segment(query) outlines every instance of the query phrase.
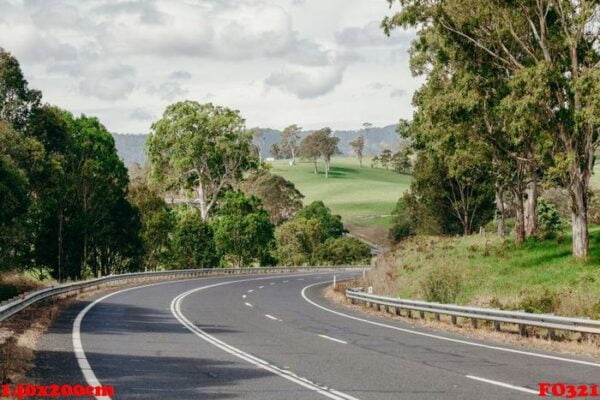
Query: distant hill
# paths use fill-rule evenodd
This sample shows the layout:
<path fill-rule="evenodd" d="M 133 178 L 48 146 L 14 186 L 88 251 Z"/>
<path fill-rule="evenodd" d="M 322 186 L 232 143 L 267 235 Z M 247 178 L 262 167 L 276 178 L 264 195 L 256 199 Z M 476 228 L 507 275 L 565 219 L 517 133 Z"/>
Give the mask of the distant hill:
<path fill-rule="evenodd" d="M 399 147 L 401 140 L 396 130 L 396 125 L 390 125 L 382 128 L 374 127 L 370 128 L 367 132 L 360 130 L 334 131 L 334 136 L 339 137 L 340 141 L 339 145 L 341 152 L 345 155 L 352 155 L 352 150 L 349 143 L 357 137 L 364 134 L 366 139 L 365 156 L 379 154 L 383 149 L 388 148 L 394 150 Z M 145 142 L 148 135 L 142 134 L 121 134 L 117 133 L 113 134 L 118 152 L 127 167 L 136 162 L 142 165 L 146 162 L 146 156 L 144 152 Z M 259 144 L 263 158 L 270 157 L 269 149 L 275 143 L 279 143 L 281 136 L 281 131 L 270 129 L 264 129 L 262 137 Z M 311 131 L 306 131 L 301 133 L 302 138 L 313 132 Z"/>

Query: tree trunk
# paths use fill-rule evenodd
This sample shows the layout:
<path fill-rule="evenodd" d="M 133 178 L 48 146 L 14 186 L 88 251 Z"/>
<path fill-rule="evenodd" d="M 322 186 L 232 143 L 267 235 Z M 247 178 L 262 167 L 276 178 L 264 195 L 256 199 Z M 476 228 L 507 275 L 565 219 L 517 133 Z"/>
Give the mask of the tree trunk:
<path fill-rule="evenodd" d="M 317 160 L 315 159 L 313 159 L 313 167 L 314 165 L 313 173 L 316 174 L 318 173 L 317 166 Z"/>
<path fill-rule="evenodd" d="M 506 234 L 505 210 L 503 196 L 503 192 L 501 188 L 497 186 L 496 189 L 496 205 L 498 213 L 497 230 L 498 237 L 505 238 Z"/>
<path fill-rule="evenodd" d="M 205 222 L 207 222 L 209 217 L 208 212 L 208 207 L 204 190 L 202 183 L 199 183 L 197 187 L 198 200 L 200 204 L 201 219 Z"/>
<path fill-rule="evenodd" d="M 325 176 L 326 180 L 328 178 L 329 170 L 330 161 L 329 160 L 325 160 Z"/>
<path fill-rule="evenodd" d="M 362 157 L 363 159 L 362 155 L 360 155 L 358 156 L 360 168 L 364 167 L 363 166 L 362 161 Z"/>
<path fill-rule="evenodd" d="M 293 146 L 292 146 L 291 150 L 292 154 L 292 165 L 295 165 L 296 163 L 296 159 L 295 150 Z"/>
<path fill-rule="evenodd" d="M 524 204 L 522 192 L 517 192 L 519 193 L 515 193 L 515 207 L 516 213 L 515 236 L 515 242 L 518 244 L 523 244 L 525 237 L 524 208 Z"/>
<path fill-rule="evenodd" d="M 578 180 L 571 186 L 571 200 L 572 222 L 572 250 L 574 258 L 585 259 L 589 256 L 589 237 L 587 216 L 588 206 L 588 201 L 587 186 L 582 180 Z"/>
<path fill-rule="evenodd" d="M 531 182 L 527 186 L 526 192 L 527 198 L 524 205 L 525 236 L 530 237 L 536 234 L 538 230 L 538 224 L 537 207 L 539 191 L 538 190 L 538 182 L 536 177 L 534 175 Z"/>

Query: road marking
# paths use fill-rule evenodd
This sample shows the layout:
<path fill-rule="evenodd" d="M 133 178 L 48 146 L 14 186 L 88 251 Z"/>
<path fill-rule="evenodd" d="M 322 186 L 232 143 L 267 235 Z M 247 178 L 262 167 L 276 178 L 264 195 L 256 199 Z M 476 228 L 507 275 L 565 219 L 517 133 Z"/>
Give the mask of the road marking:
<path fill-rule="evenodd" d="M 259 289 L 261 289 L 265 287 L 264 284 L 263 286 L 259 286 Z"/>
<path fill-rule="evenodd" d="M 289 281 L 288 280 L 284 280 L 283 283 L 288 283 Z"/>
<path fill-rule="evenodd" d="M 167 281 L 133 287 L 113 292 L 97 299 L 80 311 L 73 323 L 72 336 L 73 351 L 79 367 L 86 382 L 90 386 L 102 386 L 96 376 L 87 359 L 81 338 L 81 325 L 84 317 L 95 305 L 112 296 L 130 291 L 154 286 L 178 283 L 183 281 Z M 263 277 L 259 278 L 242 279 L 223 282 L 220 284 L 231 284 L 250 281 L 272 279 L 272 277 Z M 203 277 L 187 280 L 186 282 L 211 279 L 222 279 L 225 277 L 221 276 L 219 277 Z M 111 400 L 110 396 L 94 396 L 98 400 Z M 298 274 L 290 275 L 283 277 L 293 277 Z M 348 396 L 347 400 L 354 399 Z M 321 273 L 326 275 L 326 272 Z"/>
<path fill-rule="evenodd" d="M 247 295 L 245 294 L 243 295 L 242 296 L 243 299 L 247 298 Z"/>
<path fill-rule="evenodd" d="M 305 279 L 301 278 L 296 279 L 299 281 L 303 281 Z"/>
<path fill-rule="evenodd" d="M 251 308 L 253 307 L 253 305 L 247 302 L 246 301 L 245 305 Z"/>
<path fill-rule="evenodd" d="M 561 357 L 530 352 L 473 342 L 441 336 L 399 327 L 365 319 L 357 317 L 330 309 L 320 305 L 309 299 L 306 294 L 306 290 L 317 285 L 322 285 L 333 282 L 332 281 L 314 283 L 304 287 L 301 292 L 301 294 L 304 300 L 316 307 L 339 316 L 351 319 L 369 324 L 394 330 L 407 333 L 431 338 L 483 348 L 500 351 L 523 355 L 583 365 L 600 368 L 600 364 L 592 362 L 565 358 Z"/>
<path fill-rule="evenodd" d="M 278 367 L 228 344 L 207 333 L 195 325 L 185 317 L 181 311 L 181 304 L 184 298 L 195 292 L 215 287 L 236 282 L 224 282 L 205 286 L 187 291 L 174 298 L 171 304 L 171 312 L 184 326 L 198 337 L 228 353 L 233 355 L 249 363 L 295 383 L 328 398 L 336 400 L 359 400 L 358 398 L 315 383 L 290 371 Z"/>
<path fill-rule="evenodd" d="M 339 339 L 334 338 L 321 334 L 317 335 L 325 339 L 343 344 L 347 344 L 347 342 Z"/>
<path fill-rule="evenodd" d="M 271 282 L 270 285 L 275 285 L 275 283 L 273 282 Z"/>
<path fill-rule="evenodd" d="M 267 314 L 265 314 L 265 318 L 266 317 L 272 320 L 279 321 L 280 321 L 279 319 L 271 315 Z"/>
<path fill-rule="evenodd" d="M 474 376 L 468 375 L 466 375 L 467 378 L 487 383 L 498 386 L 515 390 L 536 395 L 538 395 L 541 393 L 538 391 L 519 386 L 517 386 L 497 381 L 482 378 Z"/>
<path fill-rule="evenodd" d="M 251 289 L 247 291 L 247 293 L 251 293 L 255 290 Z"/>

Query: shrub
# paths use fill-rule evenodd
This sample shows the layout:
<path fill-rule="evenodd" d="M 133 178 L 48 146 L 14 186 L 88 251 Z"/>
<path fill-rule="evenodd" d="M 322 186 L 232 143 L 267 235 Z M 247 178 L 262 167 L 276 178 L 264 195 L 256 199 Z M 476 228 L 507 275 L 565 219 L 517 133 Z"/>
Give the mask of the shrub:
<path fill-rule="evenodd" d="M 314 201 L 309 205 L 301 209 L 297 214 L 297 218 L 314 219 L 319 221 L 326 237 L 338 237 L 342 236 L 344 229 L 341 216 L 332 214 L 330 209 L 321 201 Z"/>
<path fill-rule="evenodd" d="M 556 207 L 548 203 L 541 198 L 538 203 L 538 208 L 539 234 L 543 240 L 555 237 L 564 230 L 564 224 L 559 212 Z"/>
<path fill-rule="evenodd" d="M 201 220 L 199 213 L 195 210 L 182 210 L 177 217 L 177 221 L 173 235 L 171 247 L 173 255 L 173 259 L 176 268 L 182 269 L 191 268 L 211 268 L 217 266 L 218 260 L 215 247 L 213 231 L 209 225 Z"/>
<path fill-rule="evenodd" d="M 442 267 L 430 271 L 425 277 L 421 284 L 421 288 L 425 300 L 432 302 L 447 303 L 451 303 L 455 302 L 462 289 L 462 277 L 460 273 L 451 267 Z"/>
<path fill-rule="evenodd" d="M 540 295 L 530 295 L 525 298 L 520 304 L 520 308 L 527 312 L 534 313 L 551 313 L 555 312 L 558 308 L 560 304 L 561 296 L 557 293 L 546 290 Z"/>
<path fill-rule="evenodd" d="M 348 237 L 342 237 L 338 238 L 329 238 L 319 247 L 317 257 L 320 262 L 331 265 L 367 264 L 371 257 L 371 252 L 370 247 L 357 239 Z"/>
<path fill-rule="evenodd" d="M 313 219 L 297 218 L 297 219 L 284 223 L 276 229 L 275 235 L 277 243 L 276 255 L 282 265 L 303 265 L 314 264 L 316 260 L 316 253 L 321 243 L 325 240 L 326 236 L 319 220 Z"/>

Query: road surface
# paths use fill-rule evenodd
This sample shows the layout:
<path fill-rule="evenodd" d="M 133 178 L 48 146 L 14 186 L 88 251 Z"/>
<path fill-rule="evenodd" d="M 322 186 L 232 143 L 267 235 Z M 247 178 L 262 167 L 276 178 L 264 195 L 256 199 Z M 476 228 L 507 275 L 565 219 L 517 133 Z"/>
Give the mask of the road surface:
<path fill-rule="evenodd" d="M 405 323 L 350 310 L 324 299 L 320 290 L 333 278 L 331 273 L 222 277 L 163 283 L 119 291 L 78 302 L 63 312 L 43 337 L 31 377 L 39 384 L 65 383 L 74 384 L 113 385 L 115 392 L 114 399 L 336 399 L 340 400 L 433 399 L 524 399 L 536 397 L 538 382 L 600 384 L 600 365 L 593 360 L 524 349 L 413 327 Z M 338 279 L 355 273 L 336 273 Z"/>

